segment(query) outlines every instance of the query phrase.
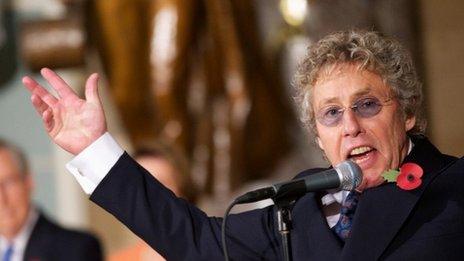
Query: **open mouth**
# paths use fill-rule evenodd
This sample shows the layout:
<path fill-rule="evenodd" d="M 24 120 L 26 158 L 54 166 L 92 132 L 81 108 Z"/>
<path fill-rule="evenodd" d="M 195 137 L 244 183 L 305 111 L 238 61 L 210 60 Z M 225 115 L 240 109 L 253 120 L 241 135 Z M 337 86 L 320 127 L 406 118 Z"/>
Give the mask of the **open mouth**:
<path fill-rule="evenodd" d="M 358 164 L 358 165 L 369 159 L 369 155 L 377 149 L 367 146 L 361 146 L 363 147 L 359 147 L 352 149 L 347 158 L 350 160 L 351 160 Z"/>

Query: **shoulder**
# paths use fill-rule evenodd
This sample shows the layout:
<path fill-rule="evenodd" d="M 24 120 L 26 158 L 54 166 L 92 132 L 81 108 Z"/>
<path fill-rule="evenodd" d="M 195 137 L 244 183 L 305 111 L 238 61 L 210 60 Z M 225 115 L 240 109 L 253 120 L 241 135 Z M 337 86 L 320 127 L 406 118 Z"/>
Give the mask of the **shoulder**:
<path fill-rule="evenodd" d="M 442 164 L 445 165 L 452 163 L 458 159 L 458 158 L 453 156 L 442 153 L 426 136 L 422 135 L 415 135 L 410 137 L 414 145 L 413 149 L 411 153 L 412 154 L 420 154 L 416 156 L 423 157 L 425 156 L 421 154 L 425 154 L 427 156 L 436 158 L 440 159 Z"/>
<path fill-rule="evenodd" d="M 54 221 L 50 219 L 43 214 L 40 214 L 36 226 L 41 230 L 48 232 L 52 236 L 58 239 L 63 238 L 73 240 L 82 241 L 80 240 L 87 241 L 98 241 L 96 237 L 93 234 L 79 230 L 65 228 L 59 225 Z"/>
<path fill-rule="evenodd" d="M 78 251 L 84 251 L 101 252 L 101 246 L 100 242 L 94 234 L 85 231 L 65 228 L 59 225 L 44 215 L 40 214 L 35 228 L 31 237 L 41 238 L 44 240 L 50 240 L 57 248 L 66 249 L 73 252 Z"/>

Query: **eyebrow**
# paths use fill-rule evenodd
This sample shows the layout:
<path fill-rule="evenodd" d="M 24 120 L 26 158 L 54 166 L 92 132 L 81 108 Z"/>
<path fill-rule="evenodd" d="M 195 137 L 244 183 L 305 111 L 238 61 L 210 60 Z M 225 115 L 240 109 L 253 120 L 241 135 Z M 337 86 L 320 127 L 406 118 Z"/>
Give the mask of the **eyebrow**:
<path fill-rule="evenodd" d="M 354 93 L 352 96 L 355 100 L 356 99 L 367 94 L 370 94 L 372 91 L 372 89 L 370 85 L 367 86 L 367 87 Z M 332 97 L 324 100 L 319 104 L 325 105 L 323 104 L 333 103 L 339 100 L 339 98 L 337 97 Z"/>
<path fill-rule="evenodd" d="M 355 93 L 353 96 L 356 98 L 363 96 L 367 94 L 370 94 L 372 91 L 372 89 L 370 85 L 367 86 L 367 87 Z"/>

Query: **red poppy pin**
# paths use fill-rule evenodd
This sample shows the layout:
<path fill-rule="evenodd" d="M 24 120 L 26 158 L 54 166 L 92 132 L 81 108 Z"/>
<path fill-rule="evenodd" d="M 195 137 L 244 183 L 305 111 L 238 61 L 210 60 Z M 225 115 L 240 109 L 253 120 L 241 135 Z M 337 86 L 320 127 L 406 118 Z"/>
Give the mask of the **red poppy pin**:
<path fill-rule="evenodd" d="M 390 170 L 383 173 L 382 176 L 387 182 L 396 182 L 397 186 L 398 186 L 402 189 L 407 190 L 411 190 L 416 188 L 420 186 L 422 182 L 421 178 L 423 174 L 423 169 L 418 165 L 414 163 L 406 163 L 401 166 L 399 171 L 397 170 Z"/>

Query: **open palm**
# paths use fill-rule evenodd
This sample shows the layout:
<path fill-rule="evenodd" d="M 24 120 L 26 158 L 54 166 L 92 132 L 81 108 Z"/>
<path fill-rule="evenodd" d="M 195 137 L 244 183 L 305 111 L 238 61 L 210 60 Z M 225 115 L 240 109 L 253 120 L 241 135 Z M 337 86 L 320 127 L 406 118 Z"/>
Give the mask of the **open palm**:
<path fill-rule="evenodd" d="M 58 97 L 55 97 L 33 79 L 27 76 L 23 78 L 23 83 L 31 93 L 31 100 L 33 105 L 42 118 L 47 132 L 54 142 L 65 150 L 75 155 L 79 153 L 106 132 L 107 128 L 103 108 L 98 93 L 98 75 L 94 74 L 90 75 L 86 82 L 85 91 L 85 99 L 81 99 L 77 95 L 61 77 L 51 70 L 45 68 L 40 71 L 42 75 L 58 94 Z"/>

